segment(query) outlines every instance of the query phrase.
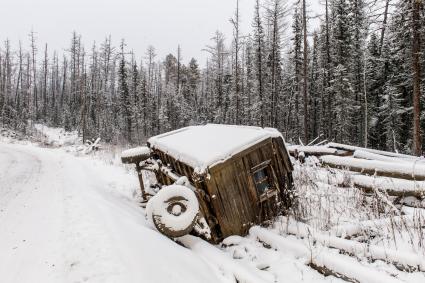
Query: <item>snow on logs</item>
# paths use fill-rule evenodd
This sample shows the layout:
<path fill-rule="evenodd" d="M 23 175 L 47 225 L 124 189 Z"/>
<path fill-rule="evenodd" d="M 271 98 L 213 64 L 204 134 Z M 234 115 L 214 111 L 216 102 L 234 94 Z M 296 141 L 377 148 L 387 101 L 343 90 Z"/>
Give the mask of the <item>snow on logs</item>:
<path fill-rule="evenodd" d="M 425 181 L 425 165 L 421 162 L 389 162 L 377 160 L 367 160 L 348 157 L 343 157 L 328 155 L 320 157 L 320 162 L 324 165 L 334 168 L 342 169 L 346 169 L 350 171 L 359 172 L 363 174 L 405 179 L 408 180 Z"/>
<path fill-rule="evenodd" d="M 335 149 L 336 148 L 331 148 L 323 146 L 306 146 L 292 145 L 287 147 L 288 150 L 291 155 L 296 157 L 296 155 L 302 152 L 307 156 L 311 156 L 311 155 L 315 156 L 332 155 L 343 156 L 347 155 L 348 151 Z"/>
<path fill-rule="evenodd" d="M 346 170 L 350 173 L 350 182 L 357 188 L 361 189 L 365 192 L 370 193 L 376 190 L 385 191 L 391 196 L 404 197 L 413 196 L 411 197 L 421 198 L 425 196 L 425 159 L 403 154 L 382 151 L 334 143 L 330 143 L 325 146 L 289 146 L 288 148 L 291 153 L 295 154 L 300 150 L 308 155 L 318 156 L 322 166 Z M 353 155 L 350 157 L 346 156 L 349 154 Z"/>
<path fill-rule="evenodd" d="M 349 223 L 337 225 L 333 227 L 329 230 L 330 235 L 342 238 L 352 237 L 357 235 L 370 234 L 375 234 L 389 227 L 397 227 L 402 226 L 411 228 L 415 227 L 419 225 L 424 225 L 422 221 L 415 219 L 415 214 L 406 214 L 408 215 L 397 216 L 386 218 L 375 219 L 367 220 L 355 223 Z M 425 265 L 422 266 L 425 268 Z"/>
<path fill-rule="evenodd" d="M 347 151 L 353 153 L 359 150 L 368 152 L 376 155 L 380 155 L 401 159 L 408 161 L 415 162 L 413 161 L 425 162 L 424 158 L 417 158 L 419 157 L 403 154 L 397 153 L 378 150 L 368 148 L 364 148 L 353 146 L 343 144 L 335 143 L 328 143 L 325 147 L 341 150 Z"/>
<path fill-rule="evenodd" d="M 403 197 L 407 197 L 411 196 L 420 198 L 425 196 L 425 181 L 414 181 L 402 179 L 382 177 L 369 176 L 361 175 L 356 175 L 352 174 L 351 177 L 352 184 L 356 187 L 361 189 L 365 192 L 370 193 L 377 189 L 381 191 L 385 191 L 388 195 L 392 196 Z"/>
<path fill-rule="evenodd" d="M 371 283 L 379 283 L 384 282 L 388 283 L 397 282 L 402 282 L 395 278 L 363 265 L 354 258 L 344 255 L 334 253 L 321 249 L 317 249 L 313 247 L 308 248 L 303 242 L 281 236 L 261 227 L 255 226 L 249 230 L 250 235 L 273 248 L 286 253 L 289 252 L 297 258 L 306 258 L 306 264 L 324 274 L 338 277 L 350 282 Z"/>
<path fill-rule="evenodd" d="M 405 251 L 389 249 L 385 247 L 363 243 L 334 236 L 328 233 L 318 232 L 308 225 L 303 223 L 293 221 L 288 224 L 288 219 L 283 217 L 282 220 L 284 224 L 281 230 L 283 232 L 303 238 L 310 238 L 324 246 L 327 247 L 335 248 L 360 258 L 365 257 L 375 260 L 381 260 L 395 265 L 405 270 L 414 270 L 425 271 L 425 259 L 420 254 Z M 392 220 L 395 221 L 404 221 L 405 224 L 412 222 L 414 220 L 408 217 L 404 219 L 398 217 Z M 388 221 L 389 219 L 383 220 Z"/>
<path fill-rule="evenodd" d="M 250 268 L 242 263 L 234 260 L 226 255 L 219 249 L 205 241 L 197 237 L 191 235 L 187 235 L 177 239 L 177 241 L 187 248 L 191 250 L 201 258 L 206 259 L 206 260 L 219 268 L 221 273 L 227 277 L 233 277 L 231 281 L 233 283 L 235 278 L 237 282 L 252 283 L 265 283 L 272 282 L 272 280 L 267 280 L 264 276 L 264 272 Z"/>
<path fill-rule="evenodd" d="M 365 150 L 356 150 L 355 152 L 354 150 L 353 156 L 354 158 L 370 160 L 384 161 L 387 162 L 412 162 L 411 160 L 407 159 L 400 158 L 373 153 Z"/>

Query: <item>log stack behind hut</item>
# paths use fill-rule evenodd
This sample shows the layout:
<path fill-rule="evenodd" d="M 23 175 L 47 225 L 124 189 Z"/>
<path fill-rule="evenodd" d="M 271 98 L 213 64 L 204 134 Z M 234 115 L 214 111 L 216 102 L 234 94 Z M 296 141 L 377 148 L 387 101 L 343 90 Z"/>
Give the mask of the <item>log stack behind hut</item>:
<path fill-rule="evenodd" d="M 353 186 L 362 190 L 366 193 L 373 193 L 383 191 L 389 195 L 400 198 L 407 197 L 415 197 L 422 200 L 425 196 L 425 158 L 410 155 L 353 146 L 344 144 L 334 143 L 327 143 L 329 144 L 318 146 L 305 146 L 293 145 L 288 148 L 292 156 L 298 152 L 304 152 L 306 156 L 316 156 L 321 166 L 339 170 L 343 170 L 349 174 Z"/>

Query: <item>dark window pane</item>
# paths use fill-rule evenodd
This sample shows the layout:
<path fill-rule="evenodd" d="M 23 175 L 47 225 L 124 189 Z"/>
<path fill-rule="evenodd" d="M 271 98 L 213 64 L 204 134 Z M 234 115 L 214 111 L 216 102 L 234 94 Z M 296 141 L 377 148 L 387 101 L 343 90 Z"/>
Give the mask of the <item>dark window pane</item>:
<path fill-rule="evenodd" d="M 254 173 L 254 181 L 259 195 L 261 195 L 265 193 L 270 187 L 269 182 L 269 178 L 267 170 L 267 168 L 264 168 L 255 172 Z"/>
<path fill-rule="evenodd" d="M 265 179 L 266 177 L 267 179 L 267 174 L 266 169 L 261 169 L 263 170 L 256 171 L 254 174 L 254 178 L 256 183 L 261 181 Z"/>
<path fill-rule="evenodd" d="M 261 195 L 266 192 L 269 189 L 269 185 L 267 181 L 264 182 L 256 184 L 258 193 L 260 194 L 258 195 Z"/>

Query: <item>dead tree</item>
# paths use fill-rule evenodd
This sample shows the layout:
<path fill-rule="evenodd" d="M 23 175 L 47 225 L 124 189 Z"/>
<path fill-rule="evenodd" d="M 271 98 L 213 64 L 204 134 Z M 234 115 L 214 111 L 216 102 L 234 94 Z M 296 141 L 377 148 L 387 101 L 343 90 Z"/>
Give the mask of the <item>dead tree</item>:
<path fill-rule="evenodd" d="M 263 127 L 264 125 L 264 107 L 263 103 L 264 97 L 263 61 L 264 34 L 262 22 L 261 21 L 259 0 L 256 0 L 255 8 L 254 29 L 254 37 L 256 48 L 255 52 L 256 54 L 256 65 L 257 89 L 258 93 L 260 108 L 260 126 Z"/>
<path fill-rule="evenodd" d="M 48 67 L 48 55 L 47 42 L 45 45 L 44 59 L 43 66 L 43 80 L 42 97 L 43 107 L 42 111 L 43 119 L 46 119 L 47 113 L 47 87 Z"/>
<path fill-rule="evenodd" d="M 38 104 L 37 89 L 37 85 L 36 66 L 36 54 L 37 50 L 35 40 L 35 36 L 34 31 L 31 31 L 30 36 L 31 45 L 32 65 L 33 85 L 33 101 L 35 109 L 35 114 L 34 118 L 37 119 L 38 117 Z"/>
<path fill-rule="evenodd" d="M 379 53 L 382 54 L 382 49 L 384 42 L 385 35 L 387 23 L 388 16 L 388 12 L 390 3 L 391 0 L 386 0 L 385 5 L 383 17 L 382 27 L 381 31 L 380 44 L 379 49 Z"/>
<path fill-rule="evenodd" d="M 235 84 L 234 88 L 235 92 L 236 106 L 235 121 L 236 125 L 241 123 L 240 114 L 240 84 L 239 65 L 240 39 L 239 41 L 240 34 L 239 36 L 240 31 L 239 24 L 240 24 L 239 9 L 239 0 L 237 0 L 236 3 L 236 9 L 234 17 L 230 20 L 233 26 L 234 43 L 235 61 L 234 65 L 235 71 L 234 77 L 235 76 L 234 82 Z"/>

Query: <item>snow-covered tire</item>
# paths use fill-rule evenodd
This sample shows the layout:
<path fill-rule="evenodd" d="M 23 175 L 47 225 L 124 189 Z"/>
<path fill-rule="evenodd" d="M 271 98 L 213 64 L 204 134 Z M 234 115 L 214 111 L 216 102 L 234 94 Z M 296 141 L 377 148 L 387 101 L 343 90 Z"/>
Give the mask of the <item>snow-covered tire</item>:
<path fill-rule="evenodd" d="M 195 193 L 190 189 L 184 186 L 178 185 L 165 186 L 154 196 L 148 202 L 146 210 L 148 219 L 153 221 L 153 223 L 159 232 L 171 238 L 181 237 L 191 232 L 196 222 L 199 211 L 199 204 Z"/>

